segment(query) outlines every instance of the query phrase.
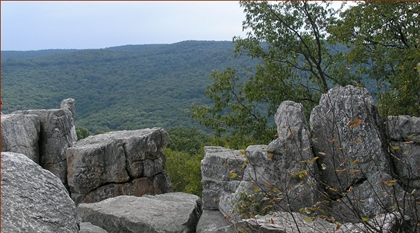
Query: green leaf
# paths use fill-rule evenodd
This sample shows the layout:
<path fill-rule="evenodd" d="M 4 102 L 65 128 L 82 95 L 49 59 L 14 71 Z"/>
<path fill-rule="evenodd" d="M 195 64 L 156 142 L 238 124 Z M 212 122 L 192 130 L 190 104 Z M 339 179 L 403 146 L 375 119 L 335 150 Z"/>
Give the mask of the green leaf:
<path fill-rule="evenodd" d="M 303 219 L 307 222 L 311 222 L 314 221 L 314 218 L 312 217 L 307 217 Z"/>

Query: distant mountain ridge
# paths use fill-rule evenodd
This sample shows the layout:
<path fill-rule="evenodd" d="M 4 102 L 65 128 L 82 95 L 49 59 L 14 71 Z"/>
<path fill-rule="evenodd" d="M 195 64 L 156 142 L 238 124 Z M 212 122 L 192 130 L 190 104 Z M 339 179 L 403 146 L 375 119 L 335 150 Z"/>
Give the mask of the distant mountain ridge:
<path fill-rule="evenodd" d="M 201 127 L 196 123 L 186 116 L 192 103 L 203 104 L 208 101 L 203 92 L 211 82 L 208 76 L 213 70 L 223 70 L 227 67 L 237 67 L 241 66 L 250 67 L 254 66 L 258 61 L 247 57 L 241 57 L 233 58 L 234 43 L 226 41 L 184 41 L 179 43 L 169 44 L 139 45 L 129 45 L 98 49 L 74 50 L 6 51 L 2 51 L 2 85 L 3 113 L 9 113 L 16 110 L 31 109 L 44 109 L 53 108 L 65 98 L 74 98 L 76 102 L 76 126 L 86 127 L 90 132 L 157 127 L 169 128 L 174 126 Z"/>

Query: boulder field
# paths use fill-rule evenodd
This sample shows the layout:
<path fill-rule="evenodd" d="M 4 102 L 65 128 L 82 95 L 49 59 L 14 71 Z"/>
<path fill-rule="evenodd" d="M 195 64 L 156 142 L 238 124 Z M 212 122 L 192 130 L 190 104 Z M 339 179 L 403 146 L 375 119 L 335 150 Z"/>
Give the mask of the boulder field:
<path fill-rule="evenodd" d="M 409 116 L 392 116 L 382 119 L 369 92 L 365 88 L 350 86 L 334 88 L 322 96 L 319 105 L 312 110 L 308 123 L 301 104 L 290 101 L 281 102 L 274 118 L 277 128 L 277 138 L 266 145 L 251 145 L 243 150 L 233 150 L 221 147 L 210 146 L 204 147 L 204 157 L 201 163 L 203 192 L 201 197 L 190 194 L 173 192 L 170 179 L 165 170 L 166 159 L 162 149 L 169 143 L 169 135 L 161 128 L 111 132 L 88 137 L 77 141 L 74 122 L 75 110 L 75 99 L 64 99 L 59 109 L 18 111 L 2 116 L 2 232 L 259 232 L 370 232 L 418 231 L 420 176 L 420 118 Z"/>

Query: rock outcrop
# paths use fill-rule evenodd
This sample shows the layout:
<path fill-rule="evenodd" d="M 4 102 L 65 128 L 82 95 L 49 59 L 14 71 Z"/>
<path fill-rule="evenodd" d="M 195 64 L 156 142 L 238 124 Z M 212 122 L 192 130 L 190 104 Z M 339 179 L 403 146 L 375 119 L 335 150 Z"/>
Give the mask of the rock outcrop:
<path fill-rule="evenodd" d="M 225 217 L 220 211 L 216 210 L 206 210 L 204 209 L 197 226 L 196 232 L 201 233 L 207 233 L 222 232 L 229 233 L 236 232 L 235 226 L 229 221 Z"/>
<path fill-rule="evenodd" d="M 15 111 L 11 114 L 35 115 L 38 117 L 40 125 L 40 131 L 38 145 L 39 143 L 39 164 L 45 169 L 49 170 L 58 177 L 59 177 L 63 184 L 67 185 L 67 178 L 66 149 L 72 146 L 77 139 L 76 134 L 73 116 L 73 114 L 67 107 L 60 109 L 36 110 Z M 8 138 L 10 136 L 6 135 L 4 137 Z"/>
<path fill-rule="evenodd" d="M 75 204 L 69 196 L 66 189 L 58 177 L 44 169 L 24 155 L 11 152 L 2 152 L 2 161 L 1 165 L 2 173 L 1 187 L 2 197 L 2 213 L 1 211 L 2 232 L 79 232 L 79 224 L 76 212 L 76 208 Z"/>
<path fill-rule="evenodd" d="M 239 231 L 248 232 L 280 233 L 299 232 L 303 232 L 307 233 L 312 232 L 314 233 L 319 232 L 327 232 L 344 233 L 351 232 L 355 233 L 366 232 L 394 232 L 399 223 L 400 219 L 399 213 L 393 213 L 383 214 L 378 216 L 364 224 L 362 223 L 348 223 L 344 224 L 332 223 L 322 219 L 309 217 L 306 215 L 296 212 L 276 212 L 270 215 L 260 216 L 255 216 L 255 218 L 241 220 L 236 226 Z"/>
<path fill-rule="evenodd" d="M 202 193 L 203 205 L 203 209 L 208 210 L 219 210 L 220 197 L 225 193 L 234 193 L 238 187 L 243 176 L 243 167 L 245 164 L 244 151 L 226 149 L 222 147 L 207 146 L 204 148 L 205 152 L 204 158 L 201 162 L 202 181 L 203 189 Z"/>
<path fill-rule="evenodd" d="M 23 154 L 25 155 L 39 165 L 39 145 L 38 145 L 40 129 L 40 123 L 37 115 L 33 115 L 13 114 L 1 115 L 2 144 L 2 152 L 13 152 Z"/>
<path fill-rule="evenodd" d="M 303 232 L 333 231 L 341 229 L 337 232 L 382 231 L 390 232 L 396 229 L 412 230 L 419 213 L 417 209 L 420 184 L 420 173 L 418 169 L 420 149 L 420 118 L 405 116 L 388 117 L 387 122 L 382 120 L 370 94 L 365 88 L 347 86 L 334 88 L 322 96 L 319 105 L 313 109 L 310 119 L 310 131 L 306 122 L 301 105 L 290 101 L 281 102 L 275 117 L 278 137 L 268 145 L 249 146 L 246 150 L 246 155 L 243 167 L 243 172 L 232 169 L 223 162 L 226 156 L 225 150 L 234 155 L 238 153 L 220 147 L 213 153 L 206 152 L 202 163 L 203 185 L 203 203 L 210 203 L 208 194 L 204 196 L 204 191 L 213 193 L 210 200 L 218 200 L 210 205 L 204 205 L 205 210 L 218 211 L 233 223 L 229 227 L 239 228 L 247 225 L 248 229 L 266 232 L 293 232 L 299 230 Z M 225 229 L 226 223 L 221 220 L 217 223 L 205 225 L 199 229 Z M 228 177 L 233 172 L 238 175 L 234 185 L 227 186 L 220 177 Z M 210 166 L 229 167 L 229 169 L 220 169 L 217 176 L 209 176 L 207 171 Z M 256 217 L 255 214 L 265 214 L 276 210 L 277 216 L 268 215 Z M 204 215 L 202 222 L 207 222 L 211 217 Z"/>
<path fill-rule="evenodd" d="M 107 231 L 106 231 L 102 228 L 92 224 L 89 222 L 81 222 L 80 225 L 80 229 L 79 233 L 107 233 Z"/>
<path fill-rule="evenodd" d="M 127 131 L 117 131 L 88 137 L 75 143 L 73 147 L 68 148 L 66 153 L 68 169 L 68 182 L 72 198 L 78 203 L 85 202 L 83 203 L 97 202 L 112 197 L 120 195 L 128 195 L 141 196 L 147 194 L 158 194 L 171 192 L 172 188 L 170 180 L 165 170 L 165 157 L 162 150 L 169 142 L 169 136 L 163 129 L 157 128 L 149 129 Z"/>
<path fill-rule="evenodd" d="M 395 171 L 400 180 L 404 185 L 404 189 L 408 192 L 420 189 L 420 172 L 419 168 L 420 162 L 420 117 L 412 117 L 402 115 L 404 116 L 389 116 L 387 122 L 387 130 L 390 146 L 391 158 L 395 165 Z"/>
<path fill-rule="evenodd" d="M 191 194 L 179 193 L 168 193 L 153 196 L 147 195 L 141 197 L 129 196 L 120 196 L 108 199 L 95 203 L 83 203 L 78 206 L 78 211 L 79 215 L 83 221 L 89 222 L 104 229 L 109 233 L 130 232 L 136 233 L 141 232 L 195 232 L 198 221 L 202 212 L 201 205 L 201 201 L 199 197 Z"/>

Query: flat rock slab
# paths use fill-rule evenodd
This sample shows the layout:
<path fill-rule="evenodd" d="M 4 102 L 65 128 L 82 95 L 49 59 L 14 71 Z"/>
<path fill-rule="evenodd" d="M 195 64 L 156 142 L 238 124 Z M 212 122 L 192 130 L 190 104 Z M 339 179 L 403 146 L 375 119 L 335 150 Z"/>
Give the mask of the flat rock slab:
<path fill-rule="evenodd" d="M 80 225 L 80 229 L 79 233 L 106 233 L 108 232 L 97 226 L 92 224 L 89 222 L 81 222 Z"/>
<path fill-rule="evenodd" d="M 3 152 L 1 155 L 2 162 L 1 167 L 2 171 L 1 188 L 2 196 L 1 205 L 1 232 L 79 232 L 79 227 L 75 204 L 69 196 L 66 189 L 59 179 L 52 173 L 44 169 L 24 155 L 10 152 Z"/>
<path fill-rule="evenodd" d="M 120 196 L 108 199 L 95 203 L 80 203 L 77 209 L 80 218 L 85 222 L 89 222 L 104 229 L 109 233 L 116 232 L 186 232 L 195 232 L 197 224 L 202 212 L 201 199 L 195 195 L 183 193 L 167 193 L 156 196 L 146 195 L 141 197 L 129 196 Z"/>
<path fill-rule="evenodd" d="M 236 232 L 233 224 L 229 222 L 221 212 L 217 210 L 203 210 L 203 213 L 198 223 L 196 232 L 199 233 L 205 233 L 224 232 Z"/>

